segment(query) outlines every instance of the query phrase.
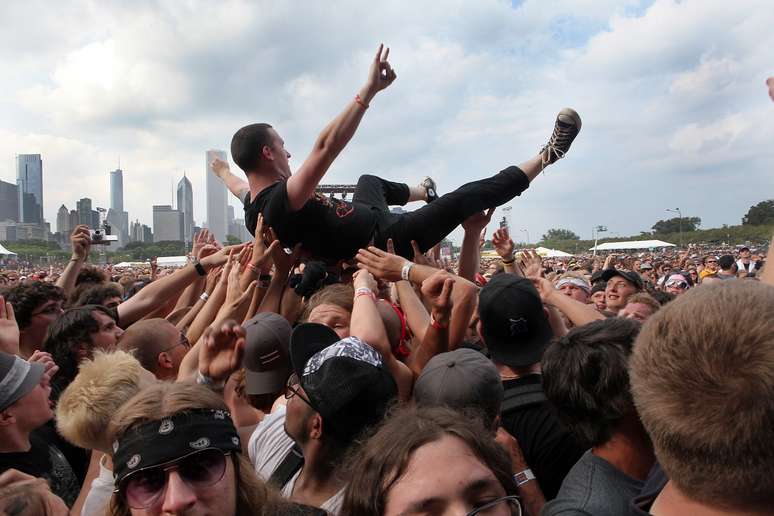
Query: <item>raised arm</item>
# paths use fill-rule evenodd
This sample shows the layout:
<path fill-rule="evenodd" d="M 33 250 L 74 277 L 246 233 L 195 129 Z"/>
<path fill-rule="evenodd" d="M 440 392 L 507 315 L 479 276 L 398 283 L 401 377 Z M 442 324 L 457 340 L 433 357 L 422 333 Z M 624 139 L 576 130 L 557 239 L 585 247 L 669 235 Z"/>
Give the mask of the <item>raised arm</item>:
<path fill-rule="evenodd" d="M 218 158 L 216 158 L 209 164 L 215 175 L 221 179 L 229 191 L 242 203 L 245 201 L 245 197 L 249 191 L 249 186 L 246 181 L 234 175 L 230 170 L 228 163 Z"/>
<path fill-rule="evenodd" d="M 297 172 L 287 181 L 287 191 L 290 210 L 298 211 L 314 193 L 315 189 L 334 160 L 352 138 L 370 102 L 378 92 L 387 87 L 395 80 L 396 75 L 387 60 L 390 51 L 380 45 L 370 67 L 368 79 L 358 94 L 337 117 L 326 126 L 318 137 L 310 154 Z"/>
<path fill-rule="evenodd" d="M 484 232 L 487 225 L 490 221 L 495 208 L 491 208 L 487 211 L 474 214 L 462 223 L 465 232 L 459 259 L 459 276 L 470 281 L 474 281 L 475 275 L 479 272 L 480 262 L 480 249 L 484 242 Z"/>
<path fill-rule="evenodd" d="M 57 280 L 56 285 L 62 288 L 68 299 L 75 286 L 77 277 L 84 264 L 88 259 L 91 243 L 89 231 L 89 227 L 85 225 L 77 225 L 70 236 L 72 252 L 71 259 L 62 274 Z"/>

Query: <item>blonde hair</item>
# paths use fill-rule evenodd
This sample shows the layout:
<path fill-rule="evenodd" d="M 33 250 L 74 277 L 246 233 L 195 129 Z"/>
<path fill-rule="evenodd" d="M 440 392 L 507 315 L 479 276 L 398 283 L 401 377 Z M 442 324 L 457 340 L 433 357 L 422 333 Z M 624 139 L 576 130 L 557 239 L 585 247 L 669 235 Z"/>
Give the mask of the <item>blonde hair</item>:
<path fill-rule="evenodd" d="M 652 440 L 657 457 L 667 475 L 684 494 L 693 500 L 741 509 L 771 508 L 774 503 L 774 479 L 770 473 L 774 468 L 774 372 L 774 287 L 757 282 L 729 281 L 690 290 L 662 308 L 645 323 L 636 341 L 630 364 L 630 378 L 634 401 L 642 421 Z"/>
<path fill-rule="evenodd" d="M 632 295 L 627 298 L 627 304 L 642 304 L 648 306 L 651 310 L 654 315 L 662 306 L 658 301 L 649 294 L 644 292 L 639 292 Z"/>
<path fill-rule="evenodd" d="M 111 442 L 119 437 L 133 425 L 156 420 L 187 410 L 204 408 L 228 410 L 222 398 L 207 388 L 196 384 L 179 382 L 158 382 L 150 387 L 143 389 L 122 406 L 110 423 L 107 433 Z M 281 502 L 277 494 L 258 478 L 249 459 L 240 453 L 232 453 L 237 479 L 237 501 L 236 514 L 250 514 L 259 515 L 271 514 Z M 128 516 L 131 512 L 121 497 L 113 495 L 107 514 L 114 516 Z"/>
<path fill-rule="evenodd" d="M 63 437 L 77 446 L 87 449 L 94 449 L 111 454 L 111 441 L 107 438 L 105 430 L 110 420 L 119 408 L 142 388 L 143 369 L 139 361 L 131 354 L 118 350 L 110 353 L 95 352 L 93 359 L 84 361 L 80 364 L 79 372 L 72 383 L 66 388 L 59 399 L 56 410 L 56 421 L 58 430 Z"/>

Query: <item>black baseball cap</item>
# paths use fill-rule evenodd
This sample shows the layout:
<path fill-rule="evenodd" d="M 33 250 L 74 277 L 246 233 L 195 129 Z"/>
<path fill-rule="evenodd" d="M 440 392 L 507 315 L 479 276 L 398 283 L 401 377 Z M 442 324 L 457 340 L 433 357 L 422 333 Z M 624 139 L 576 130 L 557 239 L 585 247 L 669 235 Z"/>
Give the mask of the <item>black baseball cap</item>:
<path fill-rule="evenodd" d="M 602 271 L 600 275 L 600 279 L 607 281 L 616 276 L 620 276 L 634 285 L 638 290 L 642 290 L 644 288 L 644 284 L 642 278 L 638 273 L 630 271 L 624 271 L 613 268 L 609 268 Z"/>
<path fill-rule="evenodd" d="M 538 292 L 529 280 L 510 274 L 498 274 L 482 288 L 479 297 L 479 316 L 481 324 L 481 334 L 494 362 L 514 367 L 525 367 L 539 362 L 545 349 L 553 335 Z"/>
<path fill-rule="evenodd" d="M 397 387 L 392 375 L 386 370 L 381 354 L 359 338 L 353 336 L 342 339 L 331 329 L 321 324 L 305 322 L 294 329 L 291 336 L 290 349 L 291 363 L 311 406 L 322 416 L 324 424 L 341 440 L 346 442 L 356 437 L 366 428 L 379 423 L 392 402 L 397 396 Z"/>
<path fill-rule="evenodd" d="M 287 320 L 278 314 L 270 312 L 261 312 L 243 324 L 246 335 L 246 340 L 243 364 L 245 371 L 245 393 L 252 395 L 257 395 L 281 392 L 291 372 L 289 353 L 289 345 L 291 333 L 291 327 Z"/>

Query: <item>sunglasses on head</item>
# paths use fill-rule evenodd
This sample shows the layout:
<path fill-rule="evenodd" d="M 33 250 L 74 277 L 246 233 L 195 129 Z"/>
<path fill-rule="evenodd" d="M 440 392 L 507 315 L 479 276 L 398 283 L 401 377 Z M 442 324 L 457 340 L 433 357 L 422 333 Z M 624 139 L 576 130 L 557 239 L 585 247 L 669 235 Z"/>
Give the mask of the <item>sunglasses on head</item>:
<path fill-rule="evenodd" d="M 125 499 L 128 506 L 134 509 L 143 509 L 153 506 L 165 492 L 168 479 L 167 472 L 173 470 L 177 470 L 179 476 L 190 488 L 195 489 L 214 485 L 223 478 L 226 468 L 226 456 L 231 454 L 215 448 L 209 448 L 197 451 L 166 463 L 141 469 L 126 476 L 116 491 L 121 493 Z"/>

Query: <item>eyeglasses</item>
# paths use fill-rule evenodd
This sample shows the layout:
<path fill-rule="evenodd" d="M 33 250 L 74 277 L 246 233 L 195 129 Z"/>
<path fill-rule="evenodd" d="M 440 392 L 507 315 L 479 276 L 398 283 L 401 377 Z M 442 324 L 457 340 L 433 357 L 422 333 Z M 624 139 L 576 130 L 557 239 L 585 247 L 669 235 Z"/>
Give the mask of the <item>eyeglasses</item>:
<path fill-rule="evenodd" d="M 59 314 L 64 312 L 61 301 L 57 303 L 54 303 L 44 306 L 40 311 L 31 313 L 32 316 L 37 315 L 48 315 Z"/>
<path fill-rule="evenodd" d="M 517 496 L 505 496 L 474 509 L 467 514 L 467 516 L 521 516 L 522 512 L 520 503 Z"/>
<path fill-rule="evenodd" d="M 285 400 L 290 400 L 294 396 L 298 396 L 302 400 L 308 405 L 313 408 L 310 401 L 306 397 L 302 395 L 298 389 L 300 382 L 297 375 L 295 373 L 290 376 L 286 384 Z"/>
<path fill-rule="evenodd" d="M 715 260 L 708 260 L 707 259 L 706 264 L 716 264 L 719 262 Z"/>
<path fill-rule="evenodd" d="M 183 346 L 186 350 L 190 350 L 192 346 L 190 342 L 184 332 L 180 331 L 179 339 L 177 343 L 165 349 L 161 350 L 161 352 L 165 352 L 170 350 L 178 346 Z"/>
<path fill-rule="evenodd" d="M 207 487 L 215 484 L 223 478 L 226 468 L 226 456 L 231 454 L 215 448 L 209 448 L 197 451 L 166 463 L 138 470 L 125 477 L 120 486 L 115 492 L 122 494 L 128 506 L 134 509 L 145 509 L 154 505 L 166 490 L 168 471 L 176 470 L 184 482 L 192 489 Z"/>
<path fill-rule="evenodd" d="M 683 281 L 676 281 L 672 282 L 668 282 L 665 287 L 675 287 L 680 289 L 684 289 L 688 288 L 689 284 L 687 282 Z"/>

